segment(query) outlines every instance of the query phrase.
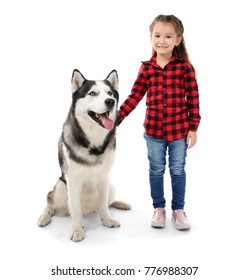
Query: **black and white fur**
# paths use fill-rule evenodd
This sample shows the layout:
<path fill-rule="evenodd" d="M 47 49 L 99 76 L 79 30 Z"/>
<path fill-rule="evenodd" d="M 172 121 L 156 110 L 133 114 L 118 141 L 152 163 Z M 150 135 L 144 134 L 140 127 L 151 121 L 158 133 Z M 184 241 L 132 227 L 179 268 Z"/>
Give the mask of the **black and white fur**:
<path fill-rule="evenodd" d="M 109 181 L 109 173 L 113 163 L 116 145 L 116 139 L 115 135 L 118 99 L 118 78 L 117 73 L 114 69 L 105 80 L 99 81 L 87 80 L 76 68 L 73 72 L 71 81 L 72 89 L 72 103 L 66 120 L 63 126 L 63 130 L 59 142 L 59 161 L 62 173 L 54 188 L 47 196 L 47 204 L 38 221 L 38 226 L 45 226 L 50 222 L 53 215 L 70 215 L 72 220 L 72 228 L 71 239 L 74 241 L 81 241 L 85 236 L 83 228 L 83 215 L 92 212 L 98 212 L 103 224 L 108 227 L 120 227 L 119 222 L 113 219 L 110 215 L 108 206 L 112 206 L 121 209 L 130 209 L 130 205 L 124 202 L 114 200 L 115 196 L 115 190 Z"/>

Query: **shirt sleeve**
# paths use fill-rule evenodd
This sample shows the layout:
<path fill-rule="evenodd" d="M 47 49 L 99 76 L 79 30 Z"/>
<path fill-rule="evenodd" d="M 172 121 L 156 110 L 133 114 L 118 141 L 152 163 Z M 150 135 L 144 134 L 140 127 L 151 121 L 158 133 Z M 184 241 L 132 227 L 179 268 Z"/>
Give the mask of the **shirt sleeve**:
<path fill-rule="evenodd" d="M 184 80 L 186 92 L 186 97 L 188 109 L 189 119 L 189 130 L 192 131 L 197 131 L 200 121 L 201 117 L 200 114 L 199 99 L 198 86 L 195 74 L 195 72 L 191 64 L 188 63 L 186 69 Z"/>
<path fill-rule="evenodd" d="M 130 94 L 123 103 L 118 111 L 118 124 L 120 124 L 126 116 L 127 116 L 135 109 L 138 104 L 142 99 L 146 93 L 147 87 L 146 78 L 144 74 L 144 68 L 145 68 L 144 64 L 142 64 L 139 70 L 138 75 L 135 81 Z"/>

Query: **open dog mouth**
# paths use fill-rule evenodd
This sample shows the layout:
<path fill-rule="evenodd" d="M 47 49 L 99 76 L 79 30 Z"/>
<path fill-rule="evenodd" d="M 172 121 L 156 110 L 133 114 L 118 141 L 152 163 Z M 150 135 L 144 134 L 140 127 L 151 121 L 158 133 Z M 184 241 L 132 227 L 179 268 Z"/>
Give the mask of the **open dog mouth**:
<path fill-rule="evenodd" d="M 91 118 L 99 124 L 99 125 L 108 130 L 112 130 L 114 126 L 114 122 L 113 120 L 109 118 L 109 115 L 110 111 L 108 111 L 104 113 L 100 114 L 92 111 L 89 111 L 88 113 Z"/>

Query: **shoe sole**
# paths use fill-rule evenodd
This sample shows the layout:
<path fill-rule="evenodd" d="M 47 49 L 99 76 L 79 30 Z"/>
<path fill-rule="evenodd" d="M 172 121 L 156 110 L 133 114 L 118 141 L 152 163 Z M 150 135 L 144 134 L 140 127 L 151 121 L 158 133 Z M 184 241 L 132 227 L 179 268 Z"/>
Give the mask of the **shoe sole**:
<path fill-rule="evenodd" d="M 190 229 L 190 225 L 184 226 L 178 226 L 173 218 L 171 220 L 177 230 L 181 231 L 185 231 Z"/>
<path fill-rule="evenodd" d="M 186 231 L 190 229 L 190 227 L 183 227 L 183 228 L 175 226 L 177 230 L 182 231 Z"/>
<path fill-rule="evenodd" d="M 165 224 L 161 225 L 153 224 L 150 225 L 154 228 L 162 229 L 160 228 L 165 228 Z"/>

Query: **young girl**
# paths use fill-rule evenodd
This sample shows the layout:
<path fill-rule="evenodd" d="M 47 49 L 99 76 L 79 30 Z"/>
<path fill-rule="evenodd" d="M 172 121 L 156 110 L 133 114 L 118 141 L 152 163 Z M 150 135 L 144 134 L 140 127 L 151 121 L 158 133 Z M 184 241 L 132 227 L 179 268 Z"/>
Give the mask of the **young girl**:
<path fill-rule="evenodd" d="M 152 58 L 148 61 L 142 62 L 137 78 L 133 86 L 131 93 L 123 103 L 118 112 L 119 123 L 134 110 L 146 93 L 146 103 L 147 107 L 144 124 L 145 131 L 144 136 L 147 144 L 149 165 L 149 176 L 152 200 L 155 210 L 151 222 L 151 226 L 157 228 L 161 228 L 165 227 L 166 216 L 165 207 L 166 202 L 164 196 L 164 176 L 166 161 L 166 155 L 168 150 L 168 157 L 171 180 L 172 192 L 172 221 L 178 230 L 185 230 L 190 228 L 190 224 L 184 211 L 186 178 L 185 167 L 187 148 L 193 147 L 197 141 L 197 136 L 196 132 L 200 121 L 198 91 L 198 87 L 193 66 L 189 60 L 183 36 L 184 28 L 182 22 L 176 17 L 172 15 L 158 15 L 150 25 L 150 34 L 152 46 Z"/>

